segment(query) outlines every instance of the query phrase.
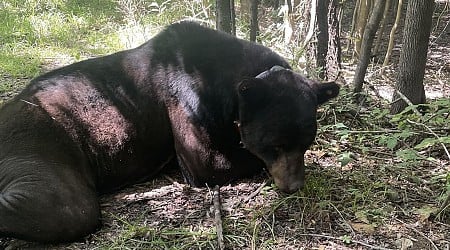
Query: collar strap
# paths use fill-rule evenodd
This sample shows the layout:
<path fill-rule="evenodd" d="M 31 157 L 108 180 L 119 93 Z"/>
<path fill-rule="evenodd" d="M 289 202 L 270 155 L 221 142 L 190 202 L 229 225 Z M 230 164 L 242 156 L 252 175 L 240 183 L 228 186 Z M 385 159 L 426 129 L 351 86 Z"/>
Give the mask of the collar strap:
<path fill-rule="evenodd" d="M 285 68 L 281 66 L 277 65 L 274 66 L 270 69 L 263 72 L 257 75 L 255 78 L 263 79 L 265 78 L 271 73 L 278 71 L 285 70 Z"/>

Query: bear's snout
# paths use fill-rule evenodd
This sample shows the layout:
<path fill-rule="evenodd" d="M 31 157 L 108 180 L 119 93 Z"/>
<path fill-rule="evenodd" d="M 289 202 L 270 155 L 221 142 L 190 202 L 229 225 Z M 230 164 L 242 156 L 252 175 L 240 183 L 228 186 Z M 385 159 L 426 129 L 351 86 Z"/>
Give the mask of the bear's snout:
<path fill-rule="evenodd" d="M 293 193 L 300 189 L 304 186 L 304 153 L 300 152 L 293 153 L 285 153 L 281 154 L 278 158 L 272 165 L 267 168 L 274 179 L 275 183 L 280 190 L 286 193 Z"/>

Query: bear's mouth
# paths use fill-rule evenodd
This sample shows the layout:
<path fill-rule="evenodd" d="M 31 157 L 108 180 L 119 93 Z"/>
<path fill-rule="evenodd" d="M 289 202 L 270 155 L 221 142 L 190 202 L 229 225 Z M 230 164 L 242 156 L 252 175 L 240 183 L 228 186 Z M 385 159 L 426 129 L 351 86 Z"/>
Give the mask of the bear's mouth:
<path fill-rule="evenodd" d="M 300 152 L 285 152 L 280 154 L 276 161 L 269 166 L 268 165 L 268 170 L 271 175 L 274 179 L 276 186 L 282 191 L 286 193 L 293 193 L 300 189 L 304 186 L 304 153 Z"/>

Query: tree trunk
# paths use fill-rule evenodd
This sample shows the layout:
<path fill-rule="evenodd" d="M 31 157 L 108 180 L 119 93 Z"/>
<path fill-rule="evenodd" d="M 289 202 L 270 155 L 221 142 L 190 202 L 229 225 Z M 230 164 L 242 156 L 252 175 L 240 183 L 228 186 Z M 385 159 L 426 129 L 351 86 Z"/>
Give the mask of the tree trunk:
<path fill-rule="evenodd" d="M 351 28 L 349 34 L 349 38 L 347 42 L 346 52 L 347 51 L 350 49 L 350 45 L 353 44 L 355 44 L 356 38 L 355 32 L 356 26 L 356 24 L 358 17 L 360 2 L 362 0 L 356 0 L 356 2 L 354 8 L 351 25 Z"/>
<path fill-rule="evenodd" d="M 291 0 L 285 0 L 285 2 L 288 8 L 288 14 L 291 14 L 293 9 L 292 3 Z"/>
<path fill-rule="evenodd" d="M 304 38 L 302 46 L 305 49 L 311 40 L 314 34 L 315 27 L 316 23 L 316 19 L 317 15 L 316 16 L 317 4 L 317 0 L 313 0 L 311 1 L 310 1 L 307 7 L 307 9 L 309 13 L 309 17 L 308 28 L 306 33 L 304 36 Z"/>
<path fill-rule="evenodd" d="M 235 2 L 234 0 L 230 0 L 230 5 L 231 13 L 230 11 L 231 17 L 231 34 L 236 35 L 236 15 L 235 6 Z"/>
<path fill-rule="evenodd" d="M 251 1 L 253 0 L 240 0 L 240 18 L 243 20 L 249 20 L 251 9 Z"/>
<path fill-rule="evenodd" d="M 365 28 L 361 45 L 361 52 L 355 74 L 353 82 L 354 88 L 354 93 L 360 93 L 363 85 L 364 79 L 371 56 L 371 50 L 374 38 L 376 33 L 384 10 L 385 0 L 376 0 L 373 11 Z"/>
<path fill-rule="evenodd" d="M 255 42 L 259 31 L 258 18 L 258 10 L 259 0 L 251 0 L 251 11 L 250 30 L 250 41 L 251 41 Z"/>
<path fill-rule="evenodd" d="M 232 18 L 230 0 L 216 0 L 216 29 L 219 30 L 223 31 L 227 33 L 232 33 Z"/>
<path fill-rule="evenodd" d="M 317 31 L 316 38 L 317 36 L 316 59 L 316 65 L 318 72 L 318 77 L 321 79 L 325 79 L 326 73 L 326 59 L 328 48 L 328 42 L 329 38 L 328 29 L 328 20 L 327 16 L 328 12 L 328 5 L 330 0 L 319 0 L 317 3 L 317 13 L 316 11 L 317 19 Z"/>
<path fill-rule="evenodd" d="M 395 33 L 397 29 L 398 25 L 400 21 L 401 15 L 401 11 L 403 0 L 399 0 L 398 2 L 397 9 L 396 18 L 392 28 L 391 29 L 388 47 L 386 53 L 382 67 L 381 72 L 382 75 L 384 72 L 384 70 L 388 63 L 391 55 L 394 44 Z"/>
<path fill-rule="evenodd" d="M 304 62 L 300 62 L 301 67 L 304 68 L 308 75 L 311 77 L 315 76 L 315 62 L 316 64 L 315 55 L 315 48 L 313 38 L 315 34 L 316 20 L 317 15 L 316 14 L 317 4 L 317 0 L 313 0 L 309 1 L 306 1 L 302 3 L 298 10 L 295 11 L 298 13 L 302 13 L 302 18 L 296 22 L 297 24 L 294 29 L 298 29 L 297 38 L 301 44 L 298 50 L 302 52 L 302 54 L 305 58 Z"/>
<path fill-rule="evenodd" d="M 361 49 L 362 45 L 363 35 L 366 29 L 367 20 L 369 16 L 370 8 L 369 10 L 370 0 L 360 0 L 359 2 L 360 4 L 358 8 L 358 12 L 356 25 L 355 42 L 354 52 L 356 53 L 358 59 L 359 57 L 360 59 Z"/>
<path fill-rule="evenodd" d="M 304 42 L 308 42 L 314 31 L 316 37 L 315 42 L 307 43 L 306 50 L 308 62 L 313 62 L 306 65 L 307 71 L 311 76 L 319 78 L 323 80 L 332 79 L 336 79 L 340 71 L 341 53 L 339 30 L 338 7 L 338 0 L 319 0 L 317 1 L 311 1 L 311 14 L 310 27 Z"/>
<path fill-rule="evenodd" d="M 389 12 L 391 5 L 391 0 L 386 0 L 385 8 L 383 14 L 379 32 L 377 38 L 375 45 L 374 52 L 373 50 L 374 55 L 377 55 L 378 53 L 379 47 L 383 38 L 385 29 L 386 23 L 388 17 L 387 16 Z"/>
<path fill-rule="evenodd" d="M 294 28 L 293 22 L 294 22 L 291 15 L 292 13 L 292 5 L 291 0 L 285 0 L 284 6 L 282 10 L 281 10 L 283 14 L 284 37 L 284 44 L 286 45 L 290 43 L 292 39 L 292 36 L 294 32 Z"/>
<path fill-rule="evenodd" d="M 416 104 L 425 103 L 425 93 L 423 83 L 429 41 L 432 22 L 432 16 L 434 9 L 434 0 L 409 0 L 408 3 L 403 34 L 403 43 L 400 56 L 396 86 L 396 90 L 402 93 L 411 103 Z M 391 106 L 391 113 L 395 114 L 401 112 L 408 104 L 395 92 L 393 96 L 393 102 Z"/>
<path fill-rule="evenodd" d="M 335 80 L 338 78 L 341 68 L 341 55 L 340 30 L 338 2 L 337 0 L 330 0 L 328 7 L 328 35 L 329 39 L 328 42 L 328 49 L 326 59 L 326 80 Z"/>

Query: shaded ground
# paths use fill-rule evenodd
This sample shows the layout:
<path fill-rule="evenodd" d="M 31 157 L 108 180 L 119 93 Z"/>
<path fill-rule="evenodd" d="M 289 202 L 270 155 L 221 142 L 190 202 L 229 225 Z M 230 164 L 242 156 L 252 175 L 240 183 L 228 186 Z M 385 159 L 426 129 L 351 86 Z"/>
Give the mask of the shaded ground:
<path fill-rule="evenodd" d="M 302 247 L 306 249 L 448 249 L 450 236 L 450 224 L 429 220 L 429 212 L 425 210 L 436 205 L 435 197 L 442 188 L 442 183 L 433 183 L 430 172 L 443 170 L 429 166 L 422 166 L 414 169 L 389 167 L 388 162 L 378 160 L 373 155 L 362 158 L 350 166 L 343 168 L 336 167 L 337 160 L 332 155 L 323 155 L 322 151 L 311 151 L 308 156 L 309 162 L 307 177 L 310 183 L 309 190 L 288 196 L 282 194 L 270 185 L 264 185 L 267 177 L 262 175 L 253 179 L 221 188 L 225 241 L 229 249 L 298 249 Z M 9 249 L 33 248 L 66 249 L 128 248 L 167 249 L 216 249 L 215 232 L 210 189 L 204 188 L 192 188 L 182 183 L 182 179 L 177 173 L 171 172 L 169 178 L 162 176 L 153 181 L 135 186 L 116 193 L 102 197 L 103 226 L 98 232 L 84 239 L 84 242 L 52 246 L 28 243 L 20 241 L 0 241 L 0 244 L 10 244 Z M 413 180 L 411 173 L 415 175 Z"/>
<path fill-rule="evenodd" d="M 355 111 L 353 106 L 348 104 L 348 95 L 345 90 L 339 99 L 320 109 L 319 120 L 322 128 L 315 144 L 307 154 L 307 183 L 305 189 L 291 195 L 282 194 L 274 187 L 265 173 L 250 179 L 220 188 L 225 244 L 231 249 L 450 249 L 450 221 L 449 208 L 443 214 L 435 214 L 440 203 L 450 165 L 442 149 L 431 150 L 428 155 L 436 160 L 401 161 L 396 155 L 396 149 L 391 150 L 377 145 L 370 136 L 374 132 L 370 123 L 379 123 L 381 132 L 389 135 L 390 127 L 381 125 L 385 120 L 368 121 L 366 117 L 372 117 L 373 110 L 386 104 L 382 97 L 390 97 L 395 68 L 389 68 L 385 80 L 377 76 L 378 66 L 372 66 L 367 80 L 381 97 L 377 97 L 364 108 Z M 211 191 L 207 188 L 193 188 L 186 185 L 177 170 L 171 170 L 154 180 L 125 189 L 119 192 L 101 197 L 103 224 L 99 231 L 76 243 L 56 245 L 43 245 L 8 239 L 0 239 L 0 248 L 15 249 L 29 248 L 72 249 L 217 249 Z M 450 97 L 450 55 L 448 45 L 450 39 L 449 12 L 443 4 L 440 9 L 445 12 L 434 31 L 426 77 L 427 97 L 435 93 L 442 97 Z M 13 96 L 28 80 L 2 76 L 0 81 L 14 83 L 12 90 L 0 92 L 0 99 L 5 100 Z M 339 128 L 329 124 L 345 123 L 351 131 L 346 138 Z M 348 164 L 342 164 L 342 157 L 346 151 L 350 153 Z M 353 66 L 349 65 L 345 67 L 350 79 Z M 367 137 L 359 136 L 368 130 Z M 360 139 L 357 145 L 353 139 Z M 397 45 L 396 53 L 401 49 Z"/>

